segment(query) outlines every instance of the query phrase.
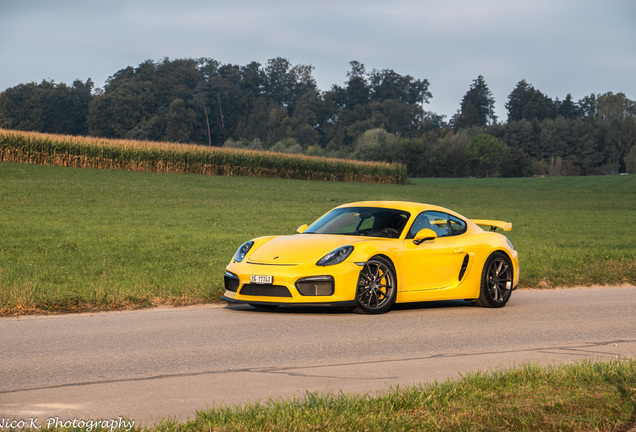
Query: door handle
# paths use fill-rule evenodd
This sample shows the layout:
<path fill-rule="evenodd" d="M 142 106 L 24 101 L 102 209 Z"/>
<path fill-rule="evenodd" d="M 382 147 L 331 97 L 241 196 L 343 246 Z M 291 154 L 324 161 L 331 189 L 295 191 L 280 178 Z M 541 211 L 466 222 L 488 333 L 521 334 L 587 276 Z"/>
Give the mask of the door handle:
<path fill-rule="evenodd" d="M 456 254 L 460 254 L 464 252 L 464 249 L 462 248 L 457 248 L 453 250 L 453 253 Z"/>

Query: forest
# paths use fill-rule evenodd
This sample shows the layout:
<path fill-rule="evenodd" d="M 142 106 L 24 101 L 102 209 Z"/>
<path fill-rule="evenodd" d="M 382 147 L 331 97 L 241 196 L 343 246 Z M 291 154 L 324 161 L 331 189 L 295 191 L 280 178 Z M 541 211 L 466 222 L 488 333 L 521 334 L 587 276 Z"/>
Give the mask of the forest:
<path fill-rule="evenodd" d="M 553 99 L 521 78 L 506 100 L 507 119 L 503 121 L 494 115 L 494 98 L 483 76 L 478 76 L 470 83 L 455 115 L 450 118 L 426 110 L 426 105 L 432 98 L 429 81 L 398 73 L 390 69 L 368 71 L 362 63 L 352 60 L 344 82 L 325 91 L 318 90 L 311 65 L 293 64 L 280 56 L 263 63 L 253 62 L 246 65 L 225 64 L 210 58 L 148 60 L 135 67 L 130 66 L 109 77 L 103 88 L 96 88 L 92 80 L 76 80 L 70 85 L 47 80 L 18 85 L 0 92 L 0 128 L 61 134 L 171 142 L 294 153 L 350 159 L 404 163 L 410 177 L 507 177 L 616 174 L 636 171 L 636 103 L 621 93 L 591 94 L 575 102 L 569 93 L 564 100 Z"/>

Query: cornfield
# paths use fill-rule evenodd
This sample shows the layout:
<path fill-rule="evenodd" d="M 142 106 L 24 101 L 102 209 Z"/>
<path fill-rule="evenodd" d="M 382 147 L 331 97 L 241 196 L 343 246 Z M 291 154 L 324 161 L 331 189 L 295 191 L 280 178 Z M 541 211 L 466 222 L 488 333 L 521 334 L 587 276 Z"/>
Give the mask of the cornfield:
<path fill-rule="evenodd" d="M 292 155 L 263 151 L 255 151 L 172 143 L 108 139 L 36 133 L 0 129 L 0 161 L 5 161 L 71 167 L 212 175 L 265 177 L 354 182 L 403 184 L 409 182 L 404 164 L 354 161 L 299 155 Z"/>

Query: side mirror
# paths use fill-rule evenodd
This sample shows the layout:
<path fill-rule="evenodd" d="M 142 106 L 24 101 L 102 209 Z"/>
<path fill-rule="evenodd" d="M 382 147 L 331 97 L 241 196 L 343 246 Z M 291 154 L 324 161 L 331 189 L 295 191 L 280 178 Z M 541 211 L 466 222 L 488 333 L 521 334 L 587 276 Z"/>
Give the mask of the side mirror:
<path fill-rule="evenodd" d="M 308 227 L 308 225 L 304 224 L 302 225 L 297 229 L 297 233 L 300 234 L 302 234 Z"/>
<path fill-rule="evenodd" d="M 433 230 L 429 229 L 423 229 L 419 231 L 418 231 L 413 240 L 414 244 L 418 245 L 424 241 L 433 240 L 437 238 L 437 234 Z"/>

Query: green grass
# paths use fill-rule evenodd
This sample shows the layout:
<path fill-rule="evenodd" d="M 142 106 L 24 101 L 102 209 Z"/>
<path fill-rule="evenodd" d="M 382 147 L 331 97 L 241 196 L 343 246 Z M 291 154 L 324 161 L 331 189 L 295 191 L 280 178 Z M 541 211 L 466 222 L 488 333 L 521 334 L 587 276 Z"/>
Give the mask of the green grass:
<path fill-rule="evenodd" d="M 502 179 L 419 179 L 408 185 L 368 184 L 243 177 L 225 177 L 69 168 L 0 162 L 0 315 L 39 311 L 102 309 L 145 306 L 160 303 L 185 304 L 218 300 L 222 292 L 222 272 L 237 248 L 244 240 L 261 235 L 293 233 L 300 224 L 311 222 L 331 208 L 342 203 L 365 199 L 409 200 L 443 205 L 470 217 L 508 220 L 514 223 L 509 236 L 519 252 L 521 263 L 521 287 L 636 283 L 636 176 Z"/>

